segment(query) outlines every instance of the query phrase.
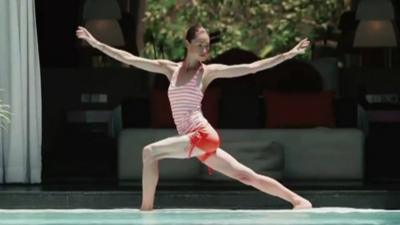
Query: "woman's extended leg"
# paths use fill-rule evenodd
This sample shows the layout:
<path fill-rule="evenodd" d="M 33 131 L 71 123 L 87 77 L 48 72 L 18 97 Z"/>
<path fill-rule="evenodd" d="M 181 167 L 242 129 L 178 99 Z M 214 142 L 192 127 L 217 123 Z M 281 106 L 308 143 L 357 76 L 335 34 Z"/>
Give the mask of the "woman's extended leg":
<path fill-rule="evenodd" d="M 276 180 L 266 176 L 255 173 L 254 171 L 240 163 L 234 158 L 229 154 L 220 148 L 218 148 L 215 154 L 211 155 L 207 160 L 202 162 L 211 168 L 225 175 L 238 180 L 247 185 L 251 185 L 259 190 L 264 192 L 281 198 L 289 202 L 293 205 L 294 209 L 311 208 L 312 204 L 307 200 L 293 192 L 288 189 Z"/>

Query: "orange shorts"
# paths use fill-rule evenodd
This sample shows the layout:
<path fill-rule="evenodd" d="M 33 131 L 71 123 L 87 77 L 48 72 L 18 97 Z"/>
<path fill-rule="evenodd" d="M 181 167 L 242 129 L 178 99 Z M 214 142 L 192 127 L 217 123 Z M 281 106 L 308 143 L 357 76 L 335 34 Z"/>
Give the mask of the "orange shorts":
<path fill-rule="evenodd" d="M 206 152 L 204 154 L 197 157 L 200 161 L 204 161 L 208 159 L 211 155 L 215 153 L 217 149 L 220 145 L 220 139 L 218 134 L 212 126 L 208 123 L 204 123 L 190 132 L 191 133 L 188 133 L 190 140 L 189 146 L 188 147 L 189 157 L 191 157 L 192 152 L 195 146 L 196 147 Z"/>

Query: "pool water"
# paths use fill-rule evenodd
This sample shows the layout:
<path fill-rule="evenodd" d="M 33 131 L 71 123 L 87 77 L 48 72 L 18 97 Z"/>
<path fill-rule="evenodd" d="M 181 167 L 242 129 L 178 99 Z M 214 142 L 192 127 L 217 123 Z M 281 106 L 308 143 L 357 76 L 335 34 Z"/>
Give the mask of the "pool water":
<path fill-rule="evenodd" d="M 304 210 L 236 210 L 214 209 L 159 209 L 148 212 L 142 212 L 136 209 L 122 209 L 100 210 L 83 209 L 63 210 L 0 210 L 0 225 L 23 225 L 27 224 L 32 225 L 79 225 L 83 224 L 88 225 L 94 224 L 111 225 L 124 225 L 128 224 L 137 225 L 148 224 L 167 225 L 255 225 L 294 225 L 299 224 L 306 225 L 351 225 L 400 225 L 400 210 L 355 209 L 353 208 L 315 208 Z"/>

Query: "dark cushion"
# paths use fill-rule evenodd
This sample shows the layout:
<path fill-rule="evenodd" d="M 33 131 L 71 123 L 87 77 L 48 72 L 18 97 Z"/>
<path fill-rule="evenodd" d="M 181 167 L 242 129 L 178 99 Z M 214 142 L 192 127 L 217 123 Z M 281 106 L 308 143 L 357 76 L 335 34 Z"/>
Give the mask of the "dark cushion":
<path fill-rule="evenodd" d="M 219 88 L 215 87 L 210 87 L 205 91 L 204 96 L 202 102 L 202 111 L 204 116 L 213 127 L 216 128 L 218 127 L 219 119 L 219 103 L 221 94 L 221 90 Z"/>
<path fill-rule="evenodd" d="M 255 76 L 255 81 L 259 93 L 262 94 L 265 89 L 266 89 L 284 92 L 315 92 L 323 90 L 323 84 L 321 76 L 319 72 L 311 65 L 307 62 L 300 60 L 295 59 L 291 59 L 269 69 L 258 72 Z"/>
<path fill-rule="evenodd" d="M 235 128 L 239 129 L 254 128 L 262 128 L 264 123 L 264 109 L 262 106 L 262 98 L 258 98 L 257 95 L 228 95 L 221 98 L 220 105 L 220 111 L 219 128 Z"/>
<path fill-rule="evenodd" d="M 122 124 L 123 128 L 130 128 L 137 127 L 135 128 L 149 127 L 150 123 L 149 98 L 145 97 L 127 97 L 122 100 L 121 105 Z"/>
<path fill-rule="evenodd" d="M 154 88 L 151 92 L 150 97 L 150 113 L 151 119 L 150 126 L 153 128 L 175 128 L 175 126 L 172 115 L 170 104 L 168 97 L 167 90 L 155 89 Z"/>

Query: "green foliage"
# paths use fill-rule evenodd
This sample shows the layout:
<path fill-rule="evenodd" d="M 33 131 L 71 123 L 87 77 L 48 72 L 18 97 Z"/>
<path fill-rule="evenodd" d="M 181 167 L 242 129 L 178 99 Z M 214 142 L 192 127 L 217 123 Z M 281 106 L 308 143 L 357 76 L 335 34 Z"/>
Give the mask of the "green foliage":
<path fill-rule="evenodd" d="M 175 60 L 182 59 L 184 55 L 184 36 L 187 28 L 196 23 L 200 23 L 210 32 L 221 31 L 221 40 L 213 45 L 211 49 L 211 58 L 231 48 L 242 48 L 253 52 L 262 58 L 289 50 L 296 45 L 298 41 L 306 37 L 312 40 L 321 36 L 336 24 L 340 15 L 344 9 L 343 2 L 335 0 L 209 0 L 162 0 L 148 0 L 145 15 L 143 19 L 146 27 L 145 38 L 145 47 L 141 55 L 151 58 L 167 58 Z M 309 51 L 304 57 L 310 57 Z"/>

